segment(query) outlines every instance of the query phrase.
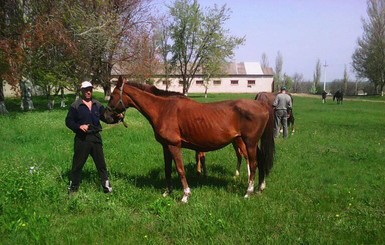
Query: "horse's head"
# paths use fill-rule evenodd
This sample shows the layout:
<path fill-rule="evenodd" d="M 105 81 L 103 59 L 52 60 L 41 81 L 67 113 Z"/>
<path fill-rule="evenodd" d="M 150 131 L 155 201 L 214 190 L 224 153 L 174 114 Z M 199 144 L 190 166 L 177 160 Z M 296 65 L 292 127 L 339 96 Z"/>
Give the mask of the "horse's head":
<path fill-rule="evenodd" d="M 124 93 L 124 86 L 126 81 L 120 76 L 116 85 L 116 86 L 110 96 L 110 101 L 109 99 L 108 105 L 104 113 L 104 117 L 105 117 L 108 123 L 115 123 L 120 121 L 121 119 L 118 115 L 124 112 L 125 112 L 126 108 L 127 108 L 134 105 L 133 101 Z"/>

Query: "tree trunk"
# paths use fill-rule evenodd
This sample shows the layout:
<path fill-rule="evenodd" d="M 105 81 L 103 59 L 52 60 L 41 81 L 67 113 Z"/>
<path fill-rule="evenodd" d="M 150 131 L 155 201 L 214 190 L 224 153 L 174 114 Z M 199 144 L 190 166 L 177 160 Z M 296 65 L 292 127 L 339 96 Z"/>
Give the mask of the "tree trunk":
<path fill-rule="evenodd" d="M 31 81 L 23 77 L 20 82 L 21 96 L 21 109 L 24 110 L 33 110 L 34 108 L 32 98 L 32 86 L 33 86 Z"/>
<path fill-rule="evenodd" d="M 66 107 L 65 100 L 64 91 L 64 87 L 60 87 L 61 99 L 61 103 L 60 107 L 62 108 Z"/>
<path fill-rule="evenodd" d="M 103 84 L 104 98 L 106 101 L 109 101 L 111 93 L 111 85 L 108 81 L 108 83 L 105 83 Z"/>
<path fill-rule="evenodd" d="M 5 98 L 3 90 L 4 90 L 4 85 L 3 80 L 0 80 L 0 115 L 8 113 L 8 112 L 5 105 Z"/>

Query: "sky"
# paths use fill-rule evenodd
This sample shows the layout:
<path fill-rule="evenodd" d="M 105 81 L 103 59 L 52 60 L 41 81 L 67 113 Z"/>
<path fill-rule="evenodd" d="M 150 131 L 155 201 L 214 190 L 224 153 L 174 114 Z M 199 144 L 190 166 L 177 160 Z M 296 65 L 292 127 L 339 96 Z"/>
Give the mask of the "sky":
<path fill-rule="evenodd" d="M 225 4 L 231 10 L 229 19 L 224 26 L 229 30 L 229 35 L 246 38 L 245 44 L 236 49 L 233 61 L 240 62 L 260 62 L 263 52 L 267 55 L 269 66 L 275 69 L 275 61 L 279 51 L 283 57 L 283 72 L 292 77 L 295 73 L 302 74 L 305 81 L 312 81 L 318 58 L 321 62 L 322 68 L 321 82 L 329 82 L 335 79 L 342 79 L 344 74 L 345 66 L 350 80 L 355 80 L 356 78 L 351 66 L 352 61 L 351 57 L 357 47 L 357 39 L 363 36 L 362 18 L 367 19 L 367 0 L 197 0 L 202 7 L 222 6 Z M 173 0 L 153 0 L 160 11 L 165 2 L 170 5 Z"/>

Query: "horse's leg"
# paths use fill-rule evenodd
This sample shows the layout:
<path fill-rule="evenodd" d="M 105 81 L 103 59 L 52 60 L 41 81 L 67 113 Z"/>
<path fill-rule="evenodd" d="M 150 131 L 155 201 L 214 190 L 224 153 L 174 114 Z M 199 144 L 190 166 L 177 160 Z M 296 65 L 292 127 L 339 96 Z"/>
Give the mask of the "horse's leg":
<path fill-rule="evenodd" d="M 188 185 L 186 178 L 185 173 L 182 156 L 181 148 L 176 146 L 173 146 L 169 145 L 168 148 L 174 160 L 178 174 L 180 178 L 181 182 L 184 192 L 183 198 L 181 200 L 183 203 L 187 203 L 188 201 L 189 196 L 191 195 L 191 191 Z"/>
<path fill-rule="evenodd" d="M 196 161 L 196 170 L 198 177 L 201 173 L 203 167 L 203 173 L 205 177 L 207 175 L 206 171 L 205 158 L 205 152 L 199 152 L 197 150 L 195 155 Z"/>
<path fill-rule="evenodd" d="M 196 167 L 196 172 L 198 176 L 201 174 L 201 159 L 200 152 L 196 151 L 195 153 Z"/>
<path fill-rule="evenodd" d="M 260 162 L 264 160 L 260 158 L 264 157 L 262 155 L 262 153 L 259 147 L 257 147 L 257 156 L 258 168 L 259 178 L 258 191 L 261 192 L 265 189 L 266 184 L 265 183 L 265 176 L 266 176 L 264 167 L 262 166 L 265 165 Z"/>
<path fill-rule="evenodd" d="M 201 165 L 203 169 L 203 174 L 205 178 L 207 175 L 207 173 L 205 161 L 205 152 L 201 152 L 201 156 L 200 159 Z"/>
<path fill-rule="evenodd" d="M 163 152 L 164 156 L 165 170 L 166 185 L 166 190 L 163 194 L 164 197 L 168 196 L 172 191 L 171 177 L 172 171 L 172 156 L 170 151 L 166 145 L 163 145 Z"/>
<path fill-rule="evenodd" d="M 232 144 L 236 154 L 237 158 L 237 163 L 236 168 L 235 177 L 238 177 L 240 174 L 240 168 L 242 160 L 242 155 L 244 155 L 247 163 L 247 167 L 248 167 L 247 156 L 246 158 L 247 153 L 245 149 L 245 146 L 241 138 L 236 138 L 233 142 Z"/>
<path fill-rule="evenodd" d="M 295 131 L 295 119 L 292 114 L 290 125 L 291 123 L 291 135 L 294 135 Z"/>
<path fill-rule="evenodd" d="M 257 165 L 256 159 L 257 157 L 257 142 L 253 143 L 246 143 L 246 148 L 249 161 L 250 175 L 248 179 L 248 185 L 247 192 L 245 196 L 245 198 L 248 198 L 254 191 L 254 182 Z"/>

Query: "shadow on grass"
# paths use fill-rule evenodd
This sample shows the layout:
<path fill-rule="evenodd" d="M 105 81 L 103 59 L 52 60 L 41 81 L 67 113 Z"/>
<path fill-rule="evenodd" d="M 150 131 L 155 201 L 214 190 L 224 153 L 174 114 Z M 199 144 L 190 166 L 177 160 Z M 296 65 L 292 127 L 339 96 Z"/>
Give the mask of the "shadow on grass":
<path fill-rule="evenodd" d="M 225 189 L 230 192 L 238 192 L 238 188 L 245 188 L 244 183 L 240 181 L 234 181 L 232 171 L 231 173 L 220 165 L 215 165 L 207 166 L 207 176 L 199 175 L 196 172 L 195 167 L 195 163 L 189 163 L 185 165 L 185 172 L 188 184 L 190 188 L 196 188 L 202 186 L 207 186 L 215 188 L 221 188 Z M 165 189 L 166 185 L 165 175 L 164 168 L 159 167 L 155 168 L 144 174 L 135 174 L 131 175 L 126 173 L 120 172 L 116 172 L 112 173 L 115 179 L 122 179 L 133 184 L 135 186 L 139 188 L 151 188 L 156 189 L 161 191 Z M 171 180 L 174 191 L 182 188 L 179 176 L 176 172 L 175 167 L 173 167 L 172 178 Z M 230 185 L 234 185 L 235 184 L 236 188 L 226 188 Z"/>

